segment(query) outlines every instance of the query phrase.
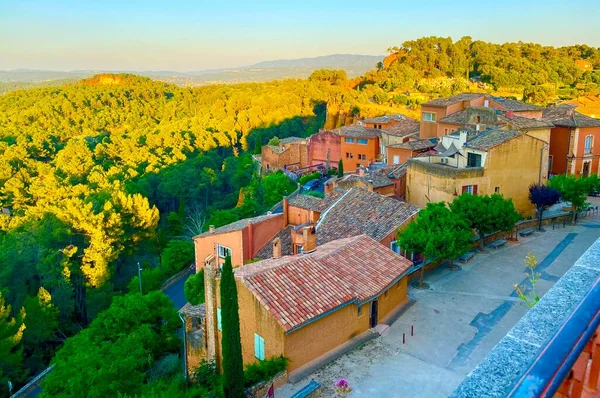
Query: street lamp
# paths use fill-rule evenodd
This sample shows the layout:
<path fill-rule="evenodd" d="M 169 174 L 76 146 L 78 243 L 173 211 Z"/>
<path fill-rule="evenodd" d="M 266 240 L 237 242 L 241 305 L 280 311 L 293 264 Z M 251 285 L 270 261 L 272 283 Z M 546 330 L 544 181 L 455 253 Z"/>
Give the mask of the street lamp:
<path fill-rule="evenodd" d="M 142 288 L 142 280 L 141 273 L 142 269 L 140 265 L 140 262 L 137 262 L 138 271 L 138 275 L 140 290 L 140 294 L 143 295 Z"/>

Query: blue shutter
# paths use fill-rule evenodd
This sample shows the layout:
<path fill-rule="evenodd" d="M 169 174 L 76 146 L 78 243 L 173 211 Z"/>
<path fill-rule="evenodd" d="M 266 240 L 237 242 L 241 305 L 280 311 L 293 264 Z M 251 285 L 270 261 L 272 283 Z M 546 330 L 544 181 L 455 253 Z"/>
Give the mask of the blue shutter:
<path fill-rule="evenodd" d="M 221 309 L 219 308 L 217 308 L 217 322 L 218 330 L 221 331 L 222 331 L 221 316 Z"/>
<path fill-rule="evenodd" d="M 255 333 L 254 336 L 254 345 L 255 357 L 260 360 L 264 360 L 265 359 L 264 348 L 264 340 L 262 337 Z"/>

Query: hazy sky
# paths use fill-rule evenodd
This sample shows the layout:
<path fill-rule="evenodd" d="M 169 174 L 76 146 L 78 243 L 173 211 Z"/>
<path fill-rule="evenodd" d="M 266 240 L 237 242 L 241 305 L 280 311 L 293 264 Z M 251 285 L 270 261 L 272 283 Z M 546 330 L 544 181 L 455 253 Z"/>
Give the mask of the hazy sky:
<path fill-rule="evenodd" d="M 59 70 L 87 69 L 104 70 L 168 70 L 185 71 L 246 65 L 265 60 L 308 57 L 338 53 L 381 55 L 391 46 L 400 45 L 403 41 L 430 35 L 458 38 L 465 35 L 478 39 L 500 43 L 520 40 L 552 45 L 584 43 L 600 48 L 600 0 L 556 1 L 521 0 L 515 1 L 465 0 L 361 1 L 299 0 L 255 1 L 202 0 L 190 1 L 86 0 L 66 1 L 0 0 L 0 69 L 29 68 Z"/>

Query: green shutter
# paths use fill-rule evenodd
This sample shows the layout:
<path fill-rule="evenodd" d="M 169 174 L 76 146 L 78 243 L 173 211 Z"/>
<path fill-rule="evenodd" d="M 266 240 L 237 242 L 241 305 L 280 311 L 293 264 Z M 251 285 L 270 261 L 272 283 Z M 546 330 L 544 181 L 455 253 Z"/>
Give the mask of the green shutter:
<path fill-rule="evenodd" d="M 260 360 L 264 360 L 265 359 L 264 348 L 264 340 L 262 337 L 255 333 L 254 336 L 254 343 L 255 357 Z"/>

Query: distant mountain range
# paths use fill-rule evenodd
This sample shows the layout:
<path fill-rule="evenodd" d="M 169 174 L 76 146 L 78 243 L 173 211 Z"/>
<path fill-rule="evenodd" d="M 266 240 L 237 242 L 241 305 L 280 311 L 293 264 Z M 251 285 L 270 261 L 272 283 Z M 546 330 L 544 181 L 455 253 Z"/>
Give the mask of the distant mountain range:
<path fill-rule="evenodd" d="M 256 64 L 235 68 L 215 69 L 185 72 L 165 71 L 111 71 L 93 70 L 55 71 L 23 69 L 0 71 L 0 92 L 12 90 L 17 88 L 36 87 L 42 82 L 46 85 L 54 80 L 67 81 L 74 81 L 100 73 L 131 73 L 184 86 L 193 86 L 223 83 L 258 82 L 289 78 L 307 78 L 315 69 L 343 69 L 350 77 L 359 76 L 372 69 L 384 56 L 357 55 L 351 54 L 336 54 L 311 58 L 287 59 L 260 62 Z"/>

